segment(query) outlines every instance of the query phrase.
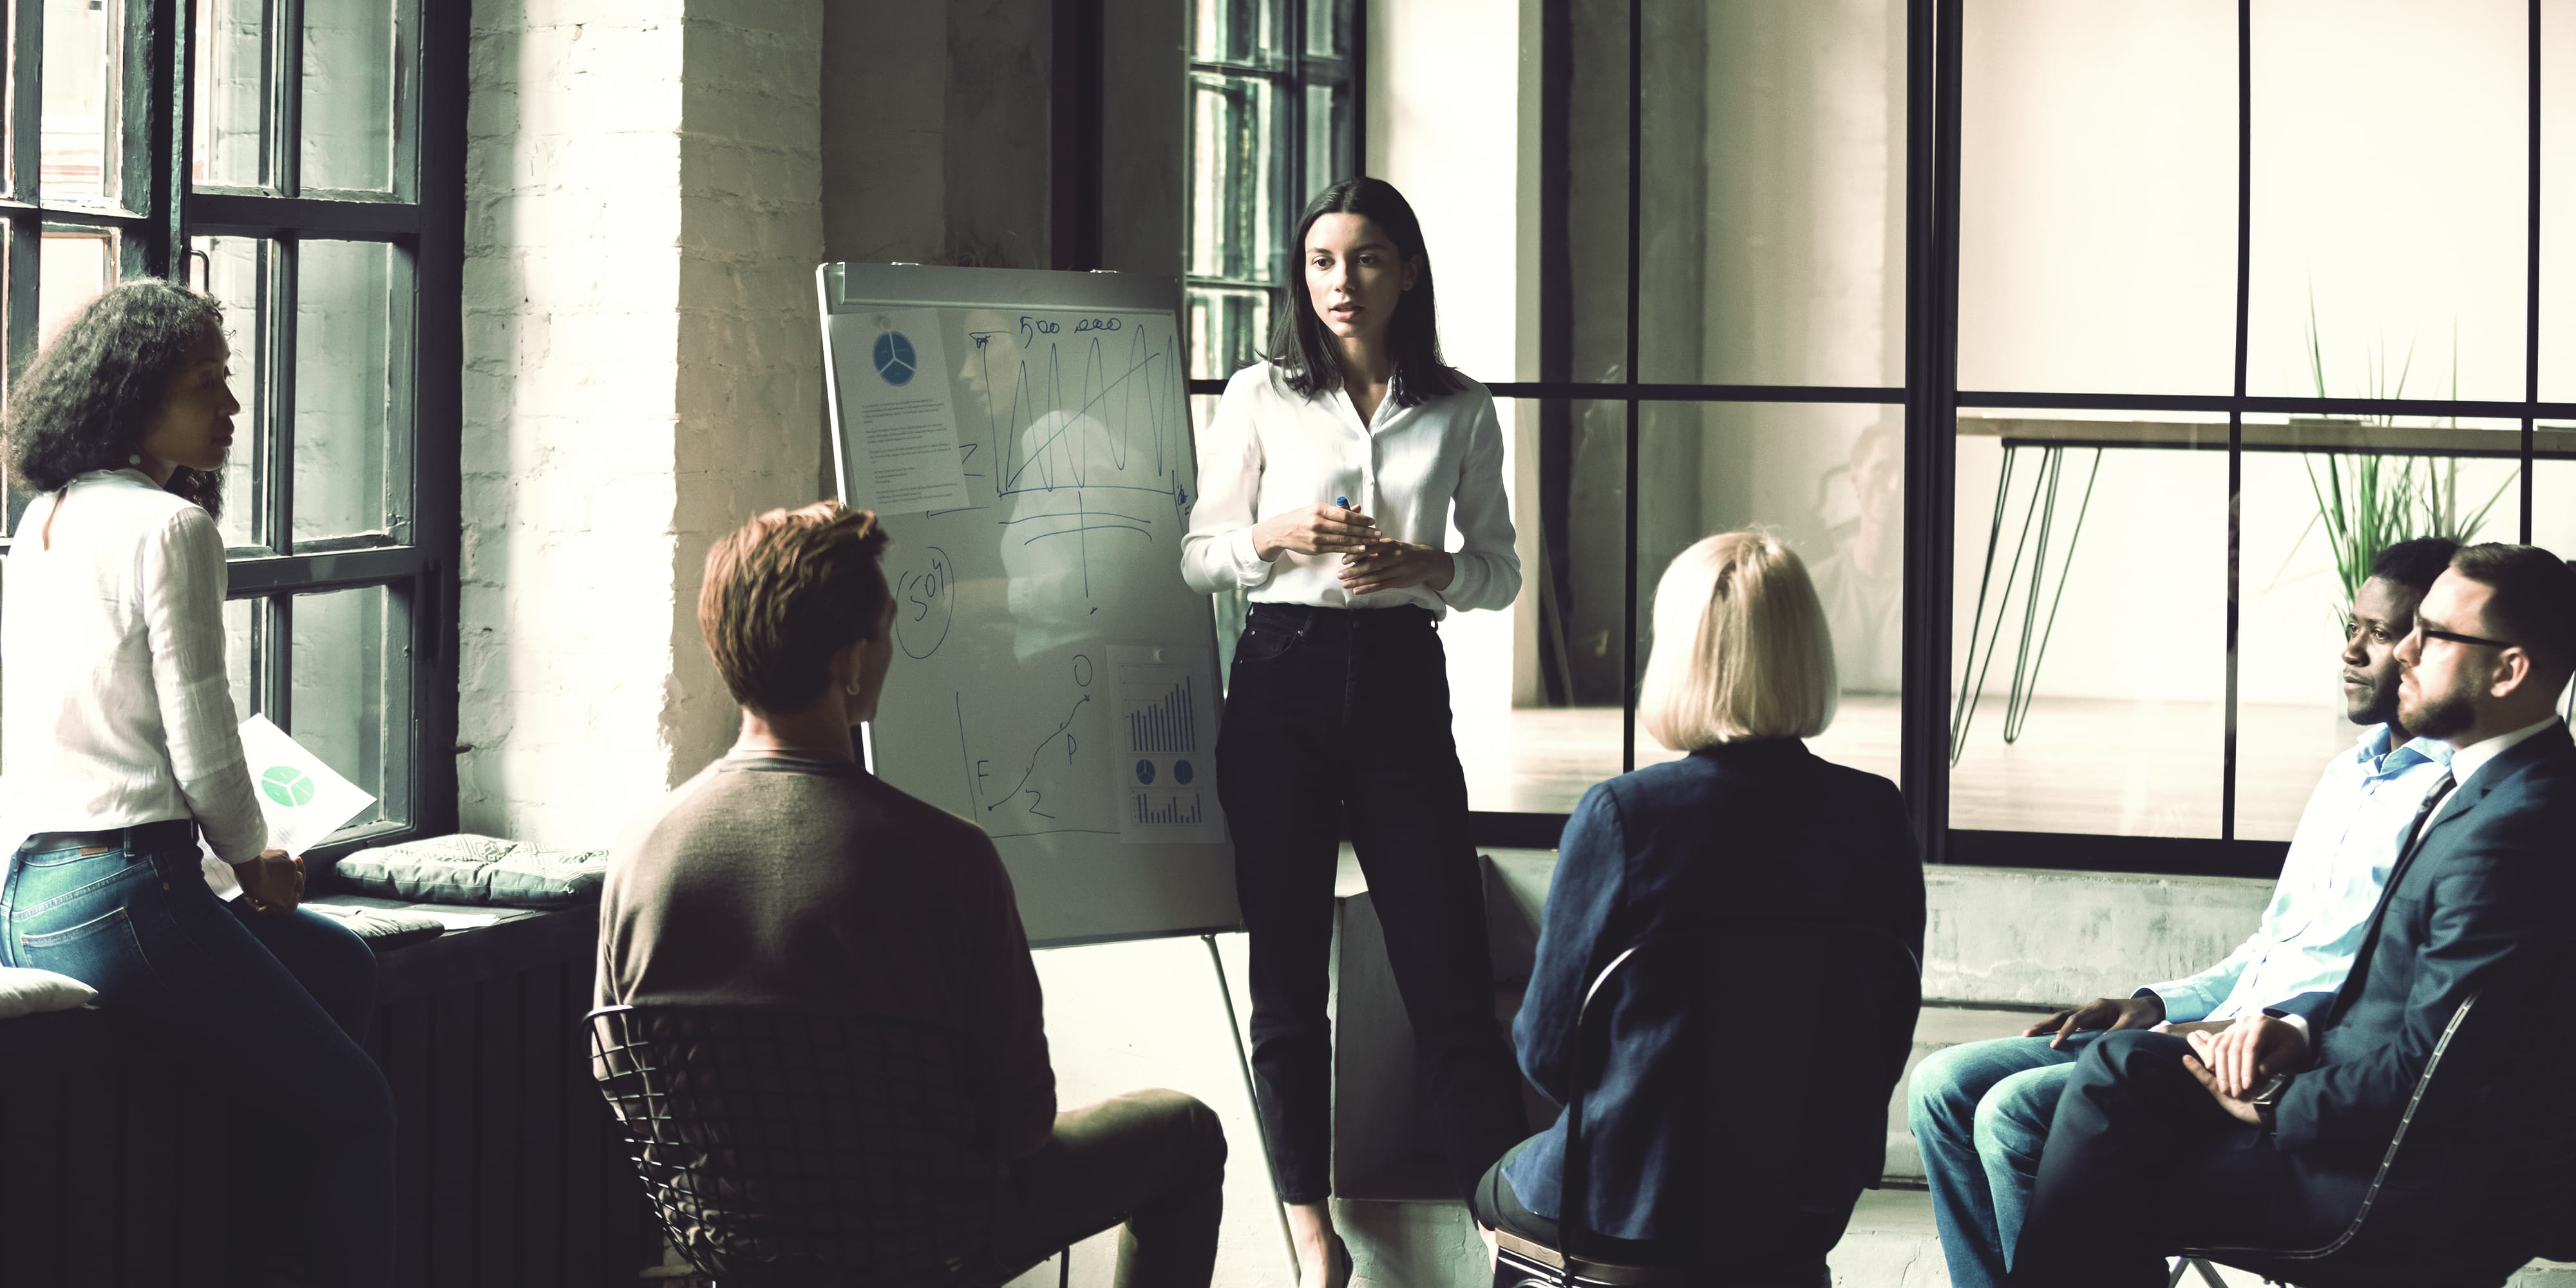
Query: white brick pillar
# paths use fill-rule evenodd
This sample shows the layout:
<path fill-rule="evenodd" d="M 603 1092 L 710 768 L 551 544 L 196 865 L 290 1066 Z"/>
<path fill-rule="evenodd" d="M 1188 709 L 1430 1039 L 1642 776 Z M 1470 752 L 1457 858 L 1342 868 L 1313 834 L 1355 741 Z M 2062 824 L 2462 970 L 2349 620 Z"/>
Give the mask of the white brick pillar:
<path fill-rule="evenodd" d="M 474 16 L 469 124 L 459 795 L 465 829 L 567 844 L 600 844 L 728 742 L 736 710 L 708 667 L 693 616 L 704 552 L 713 537 L 759 509 L 811 500 L 822 446 L 820 361 L 811 273 L 821 250 L 817 101 L 822 0 L 485 0 Z"/>

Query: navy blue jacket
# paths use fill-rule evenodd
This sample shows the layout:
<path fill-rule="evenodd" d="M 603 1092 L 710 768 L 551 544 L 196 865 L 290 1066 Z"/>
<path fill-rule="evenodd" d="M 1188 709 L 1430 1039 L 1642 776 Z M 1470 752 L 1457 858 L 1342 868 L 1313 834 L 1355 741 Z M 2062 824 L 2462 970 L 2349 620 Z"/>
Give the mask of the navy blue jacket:
<path fill-rule="evenodd" d="M 2462 1000 L 2483 990 L 2472 1028 L 2483 1035 L 2514 1034 L 2510 1042 L 2563 1041 L 2565 1025 L 2550 1017 L 2576 976 L 2576 861 L 2571 861 L 2571 838 L 2576 836 L 2576 746 L 2563 724 L 2534 735 L 2488 762 L 2438 808 L 2393 870 L 2350 977 L 2339 991 L 2306 995 L 2276 1008 L 2304 1015 L 2312 1025 L 2314 1065 L 2294 1078 L 2276 1110 L 2281 1148 L 2375 1165 L 2404 1112 L 2436 1042 Z M 2454 1066 L 2447 1056 L 2441 1078 L 2474 1085 L 2485 1071 L 2474 1059 Z"/>
<path fill-rule="evenodd" d="M 1532 1082 L 1560 1105 L 1568 1099 L 1572 1036 L 1594 965 L 1663 928 L 1751 921 L 1848 921 L 1883 927 L 1921 957 L 1926 899 L 1920 855 L 1896 787 L 1886 779 L 1821 760 L 1795 739 L 1717 745 L 1595 785 L 1577 805 L 1562 839 L 1530 984 L 1513 1029 L 1521 1065 Z M 1693 1169 L 1707 1167 L 1659 1108 L 1704 1097 L 1679 1014 L 1641 1006 L 1622 988 L 1605 1066 L 1586 1095 L 1584 1133 L 1589 1164 L 1586 1227 L 1621 1239 L 1687 1236 L 1695 1227 Z M 1538 1215 L 1560 1219 L 1558 1185 L 1564 1128 L 1564 1114 L 1521 1152 L 1505 1174 L 1522 1205 Z M 1759 996 L 1763 981 L 1748 978 L 1739 997 L 1696 997 L 1695 1004 L 1739 1010 Z M 1635 988 L 1634 994 L 1671 998 L 1677 990 Z"/>

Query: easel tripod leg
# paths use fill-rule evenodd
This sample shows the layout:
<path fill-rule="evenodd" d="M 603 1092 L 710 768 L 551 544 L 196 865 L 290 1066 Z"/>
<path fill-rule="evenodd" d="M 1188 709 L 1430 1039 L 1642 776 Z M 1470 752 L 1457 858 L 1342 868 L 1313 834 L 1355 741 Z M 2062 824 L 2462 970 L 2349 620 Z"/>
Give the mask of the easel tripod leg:
<path fill-rule="evenodd" d="M 1202 935 L 1225 1009 L 1229 1033 L 1238 1055 L 1238 1066 L 1249 1103 L 1258 1117 L 1258 1100 L 1243 1031 L 1231 995 L 1215 935 Z M 1256 1136 L 1261 1142 L 1265 1175 L 1269 1177 L 1274 1199 L 1273 1207 L 1293 1272 L 1297 1265 L 1294 1241 L 1286 1215 L 1284 1197 L 1279 1193 L 1277 1176 L 1269 1157 L 1266 1137 L 1256 1131 Z"/>

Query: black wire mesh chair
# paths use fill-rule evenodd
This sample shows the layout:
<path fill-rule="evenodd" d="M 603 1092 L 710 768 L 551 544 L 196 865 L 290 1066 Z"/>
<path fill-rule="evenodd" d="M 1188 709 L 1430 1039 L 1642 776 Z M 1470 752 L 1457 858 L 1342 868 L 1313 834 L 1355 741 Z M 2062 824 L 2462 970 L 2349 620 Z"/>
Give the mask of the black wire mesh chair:
<path fill-rule="evenodd" d="M 1884 1168 L 1886 1105 L 1904 1070 L 1920 1005 L 1920 966 L 1911 949 L 1878 927 L 1835 923 L 1701 925 L 1623 950 L 1594 976 L 1578 1014 L 1560 1187 L 1560 1227 L 1556 1247 L 1507 1231 L 1498 1231 L 1494 1288 L 1618 1288 L 1715 1282 L 1742 1284 L 1822 1280 L 1821 1257 L 1840 1241 L 1862 1189 L 1875 1187 Z M 1702 1094 L 1662 1108 L 1681 1119 L 1700 1167 L 1697 1186 L 1706 1221 L 1692 1236 L 1701 1253 L 1685 1266 L 1639 1266 L 1587 1253 L 1583 1102 L 1608 1053 L 1619 992 L 1641 988 L 1691 990 L 1687 1029 Z M 1799 1266 L 1819 1268 L 1763 1271 L 1759 1265 Z"/>
<path fill-rule="evenodd" d="M 968 1285 L 1000 1282 L 986 1240 L 1000 1171 L 978 1144 L 979 1121 L 949 1034 L 909 1023 L 744 1006 L 645 1005 L 603 1007 L 586 1017 L 594 1076 L 625 1131 L 652 1206 L 673 1244 L 695 1269 L 730 1286 L 833 1284 Z"/>
<path fill-rule="evenodd" d="M 2533 1256 L 2576 1257 L 2576 1225 L 2570 1222 L 2569 1170 L 2576 1165 L 2576 1131 L 2565 1114 L 2551 1116 L 2546 1110 L 2565 1098 L 2563 1058 L 2535 1046 L 2506 1054 L 2502 1076 L 2487 1079 L 2483 1101 L 2500 1106 L 2522 1105 L 2543 1112 L 2514 1120 L 2510 1152 L 2483 1151 L 2475 1173 L 2480 1193 L 2530 1211 L 2539 1225 L 2494 1238 L 2492 1230 L 2441 1241 L 2387 1236 L 2369 1221 L 2384 1191 L 2410 1157 L 2402 1152 L 2428 1099 L 2450 1089 L 2436 1080 L 2484 992 L 2472 993 L 2456 1008 L 2433 1048 L 2355 1216 L 2334 1239 L 2318 1247 L 2299 1249 L 2220 1247 L 2185 1249 L 2173 1267 L 2167 1288 L 2174 1288 L 2194 1269 L 2213 1288 L 2221 1283 L 2211 1263 L 2251 1271 L 2271 1283 L 2313 1288 L 2494 1288 Z"/>

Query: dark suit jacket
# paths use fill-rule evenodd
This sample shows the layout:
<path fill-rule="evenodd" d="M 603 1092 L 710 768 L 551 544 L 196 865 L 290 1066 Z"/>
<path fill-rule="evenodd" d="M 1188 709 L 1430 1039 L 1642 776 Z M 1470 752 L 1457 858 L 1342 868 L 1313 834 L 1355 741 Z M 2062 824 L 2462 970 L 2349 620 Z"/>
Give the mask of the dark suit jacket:
<path fill-rule="evenodd" d="M 1843 921 L 1881 926 L 1921 957 L 1926 900 L 1920 855 L 1896 787 L 1885 779 L 1821 760 L 1794 739 L 1715 746 L 1598 784 L 1585 795 L 1568 821 L 1546 907 L 1533 975 L 1513 1030 L 1522 1066 L 1533 1083 L 1561 1105 L 1568 1099 L 1572 1035 L 1592 974 L 1618 952 L 1669 925 L 1688 931 L 1728 922 Z M 1586 1098 L 1587 1228 L 1624 1239 L 1686 1236 L 1700 1223 L 1693 1172 L 1723 1162 L 1701 1159 L 1676 1129 L 1671 1107 L 1703 1100 L 1679 1002 L 1724 1008 L 1728 1015 L 1756 1015 L 1766 983 L 1749 977 L 1732 996 L 1708 998 L 1623 975 L 1607 1062 Z M 1563 1114 L 1506 1171 L 1516 1196 L 1531 1212 L 1558 1219 Z"/>
<path fill-rule="evenodd" d="M 2491 1103 L 2526 1098 L 2497 1084 L 2512 1065 L 2530 1069 L 2533 1044 L 2567 1044 L 2558 1012 L 2576 975 L 2576 744 L 2561 724 L 2533 736 L 2484 765 L 2435 812 L 2395 866 L 2349 978 L 2337 992 L 2311 994 L 2280 1007 L 2309 1018 L 2314 1065 L 2296 1077 L 2279 1104 L 2277 1139 L 2282 1149 L 2353 1167 L 2375 1166 L 2401 1119 L 2436 1043 L 2461 1001 L 2480 993 L 2478 1008 L 2436 1077 L 2441 1099 L 2420 1109 L 2407 1146 L 2417 1176 L 2440 1168 L 2445 1150 L 2500 1141 L 2467 1141 L 2437 1123 L 2508 1133 L 2517 1114 L 2549 1110 L 2548 1105 Z"/>

